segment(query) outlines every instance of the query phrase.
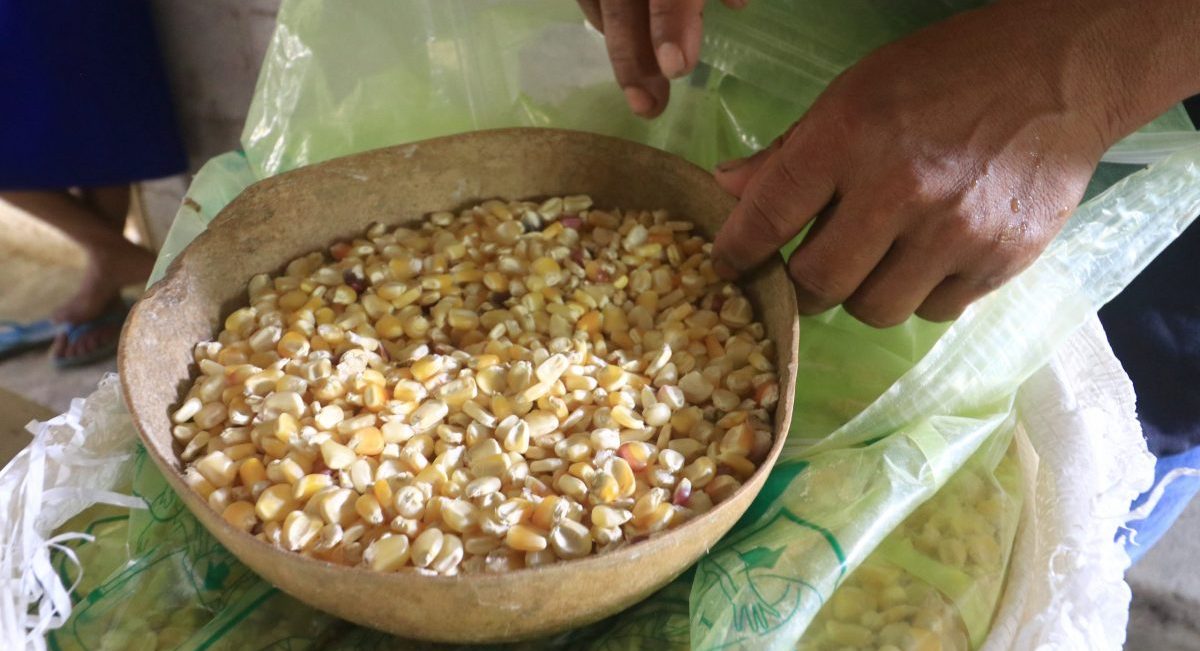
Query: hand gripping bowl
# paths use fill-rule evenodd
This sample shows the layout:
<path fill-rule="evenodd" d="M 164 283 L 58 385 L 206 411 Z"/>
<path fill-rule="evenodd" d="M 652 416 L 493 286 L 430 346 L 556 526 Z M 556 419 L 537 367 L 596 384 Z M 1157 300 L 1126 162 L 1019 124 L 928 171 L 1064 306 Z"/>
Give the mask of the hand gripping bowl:
<path fill-rule="evenodd" d="M 231 552 L 262 577 L 304 602 L 351 621 L 406 637 L 455 642 L 491 642 L 535 637 L 600 620 L 645 598 L 689 567 L 721 538 L 749 506 L 778 457 L 791 419 L 797 349 L 798 323 L 795 295 L 781 264 L 776 261 L 742 284 L 776 347 L 781 396 L 773 419 L 773 444 L 766 460 L 735 494 L 705 514 L 659 536 L 602 555 L 503 574 L 428 576 L 410 572 L 384 573 L 327 563 L 282 550 L 231 526 L 181 479 L 181 463 L 173 444 L 170 416 L 195 372 L 192 353 L 195 343 L 212 338 L 225 316 L 244 303 L 247 283 L 254 274 L 278 272 L 291 259 L 361 233 L 373 220 L 393 225 L 420 220 L 432 212 L 467 206 L 492 197 L 515 199 L 588 193 L 598 206 L 667 210 L 694 223 L 710 241 L 735 202 L 704 171 L 675 156 L 633 142 L 576 132 L 535 129 L 513 129 L 472 133 L 372 151 L 318 164 L 257 182 L 232 201 L 170 267 L 165 277 L 134 307 L 121 341 L 119 368 L 125 398 L 147 451 L 192 513 Z"/>

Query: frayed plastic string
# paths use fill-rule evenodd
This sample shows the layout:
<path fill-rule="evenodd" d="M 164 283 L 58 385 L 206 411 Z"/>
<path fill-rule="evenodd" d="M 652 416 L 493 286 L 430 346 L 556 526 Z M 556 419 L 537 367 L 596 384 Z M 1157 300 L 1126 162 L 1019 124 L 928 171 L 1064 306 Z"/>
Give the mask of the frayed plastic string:
<path fill-rule="evenodd" d="M 82 445 L 87 435 L 80 419 L 86 400 L 74 400 L 68 412 L 43 423 L 32 422 L 27 428 L 33 435 L 33 440 L 0 474 L 0 485 L 9 484 L 14 489 L 6 496 L 0 495 L 1 514 L 16 519 L 9 523 L 11 536 L 0 547 L 0 576 L 6 580 L 0 592 L 0 647 L 13 650 L 26 649 L 40 651 L 46 648 L 46 633 L 65 624 L 72 610 L 71 595 L 82 579 L 83 571 L 76 553 L 67 543 L 80 540 L 90 542 L 94 537 L 83 533 L 69 532 L 47 538 L 37 529 L 48 505 L 69 503 L 90 504 L 103 503 L 125 508 L 147 508 L 140 498 L 108 490 L 69 486 L 45 488 L 48 459 L 63 469 L 101 466 L 121 463 L 129 458 L 129 454 L 110 455 L 106 458 L 66 457 L 64 445 L 49 443 L 52 428 L 64 426 L 73 429 L 72 444 Z M 56 550 L 74 567 L 76 581 L 67 587 L 54 569 L 50 558 Z"/>

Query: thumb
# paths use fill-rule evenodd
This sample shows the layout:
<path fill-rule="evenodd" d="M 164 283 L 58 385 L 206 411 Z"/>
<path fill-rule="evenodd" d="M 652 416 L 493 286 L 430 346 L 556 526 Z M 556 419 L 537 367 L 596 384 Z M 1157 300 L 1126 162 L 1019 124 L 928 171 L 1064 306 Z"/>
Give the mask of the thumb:
<path fill-rule="evenodd" d="M 725 161 L 718 164 L 714 171 L 714 177 L 720 187 L 735 197 L 741 197 L 749 183 L 754 177 L 781 147 L 797 128 L 799 121 L 791 126 L 788 130 L 778 137 L 766 148 L 747 157 Z"/>
<path fill-rule="evenodd" d="M 714 171 L 714 177 L 720 187 L 733 196 L 740 198 L 751 180 L 778 149 L 778 145 L 774 143 L 771 146 L 748 157 L 730 160 L 719 163 Z"/>

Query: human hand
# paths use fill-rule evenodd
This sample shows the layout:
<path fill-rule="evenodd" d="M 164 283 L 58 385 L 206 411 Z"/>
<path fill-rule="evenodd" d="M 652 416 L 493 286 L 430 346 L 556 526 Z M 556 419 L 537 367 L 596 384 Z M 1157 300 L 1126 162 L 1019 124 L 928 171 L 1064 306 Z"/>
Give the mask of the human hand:
<path fill-rule="evenodd" d="M 1122 94 L 1098 80 L 1112 72 L 1082 53 L 1075 34 L 1049 30 L 1053 17 L 1018 15 L 1003 3 L 956 17 L 877 50 L 837 78 L 798 123 L 769 148 L 747 159 L 722 166 L 716 173 L 717 182 L 741 200 L 717 236 L 713 252 L 719 274 L 732 278 L 761 264 L 811 223 L 812 229 L 787 263 L 804 314 L 815 314 L 841 304 L 854 316 L 876 328 L 899 324 L 913 313 L 936 322 L 956 318 L 968 304 L 1007 281 L 1035 259 L 1077 206 L 1102 153 L 1127 130 L 1110 116 L 1120 112 Z"/>
<path fill-rule="evenodd" d="M 698 61 L 701 41 L 704 0 L 577 0 L 591 24 L 603 33 L 616 78 L 632 111 L 644 117 L 656 117 L 666 107 L 669 97 L 669 79 L 681 77 L 691 72 Z M 730 8 L 741 9 L 749 0 L 721 0 Z"/>

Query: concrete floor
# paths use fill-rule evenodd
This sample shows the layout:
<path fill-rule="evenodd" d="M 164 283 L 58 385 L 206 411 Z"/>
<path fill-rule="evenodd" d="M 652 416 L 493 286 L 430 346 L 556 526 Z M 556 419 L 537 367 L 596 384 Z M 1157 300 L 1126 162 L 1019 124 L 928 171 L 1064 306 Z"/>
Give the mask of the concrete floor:
<path fill-rule="evenodd" d="M 1197 560 L 1200 556 L 1200 500 L 1194 500 L 1164 539 L 1146 554 L 1142 561 L 1128 573 L 1127 577 L 1134 593 L 1134 597 L 1126 646 L 1127 651 L 1200 651 L 1200 574 L 1197 570 Z"/>

